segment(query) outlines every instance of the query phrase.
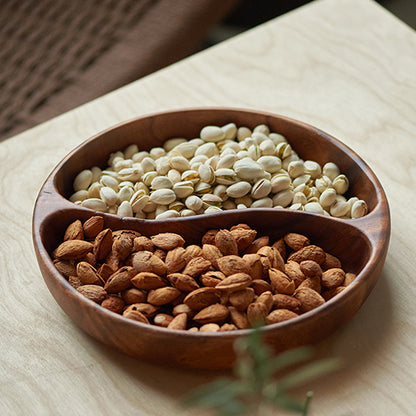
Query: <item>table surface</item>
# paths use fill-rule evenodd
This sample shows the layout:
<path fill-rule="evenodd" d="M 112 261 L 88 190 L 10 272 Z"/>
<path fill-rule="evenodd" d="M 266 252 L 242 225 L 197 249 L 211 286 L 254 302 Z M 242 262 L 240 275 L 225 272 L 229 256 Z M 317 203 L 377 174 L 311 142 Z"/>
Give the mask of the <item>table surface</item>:
<path fill-rule="evenodd" d="M 25 132 L 0 144 L 0 237 L 0 355 L 0 415 L 197 415 L 199 411 L 179 409 L 177 399 L 195 386 L 214 379 L 217 374 L 164 368 L 134 360 L 98 343 L 82 332 L 66 317 L 46 288 L 37 265 L 31 240 L 31 217 L 36 196 L 47 175 L 64 155 L 88 137 L 118 122 L 146 113 L 173 108 L 214 105 L 242 107 L 271 111 L 308 122 L 341 139 L 367 161 L 382 183 L 390 204 L 392 220 L 391 242 L 385 265 L 377 285 L 364 305 L 350 323 L 316 347 L 319 355 L 340 357 L 345 365 L 340 371 L 308 384 L 303 392 L 312 389 L 315 393 L 311 409 L 311 415 L 415 415 L 416 351 L 414 337 L 416 328 L 415 275 L 413 262 L 415 254 L 416 154 L 414 137 L 416 129 L 416 33 L 371 0 L 320 0 L 265 24 Z"/>

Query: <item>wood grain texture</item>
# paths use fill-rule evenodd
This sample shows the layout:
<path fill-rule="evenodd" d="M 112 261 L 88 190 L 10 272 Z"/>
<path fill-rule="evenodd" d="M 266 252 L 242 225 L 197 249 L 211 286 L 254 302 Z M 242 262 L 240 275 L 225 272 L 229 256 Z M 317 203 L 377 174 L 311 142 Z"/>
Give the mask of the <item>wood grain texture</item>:
<path fill-rule="evenodd" d="M 319 346 L 319 356 L 340 356 L 346 365 L 339 372 L 307 386 L 301 393 L 313 388 L 312 415 L 352 414 L 357 415 L 413 415 L 416 404 L 414 392 L 416 368 L 414 338 L 416 315 L 413 263 L 416 229 L 412 207 L 416 205 L 414 132 L 416 128 L 416 37 L 414 32 L 373 2 L 365 0 L 324 0 L 316 2 L 139 81 L 0 144 L 0 194 L 2 199 L 0 222 L 0 263 L 3 269 L 0 284 L 0 351 L 2 356 L 0 367 L 0 413 L 7 415 L 32 414 L 36 415 L 133 414 L 155 416 L 200 413 L 195 411 L 177 409 L 177 398 L 195 386 L 213 378 L 212 374 L 170 370 L 131 359 L 95 342 L 70 322 L 50 295 L 41 278 L 31 243 L 31 217 L 36 196 L 46 176 L 69 151 L 88 137 L 118 122 L 143 114 L 172 108 L 212 105 L 247 107 L 275 112 L 308 122 L 341 139 L 367 162 L 381 181 L 388 197 L 392 215 L 392 231 L 390 247 L 380 279 L 368 300 L 350 323 Z"/>

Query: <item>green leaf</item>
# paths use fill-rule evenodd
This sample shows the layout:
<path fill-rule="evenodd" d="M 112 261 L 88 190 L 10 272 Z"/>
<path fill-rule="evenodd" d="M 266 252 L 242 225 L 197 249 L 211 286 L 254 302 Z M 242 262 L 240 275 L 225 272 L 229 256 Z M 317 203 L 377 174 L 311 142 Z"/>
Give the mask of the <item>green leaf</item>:
<path fill-rule="evenodd" d="M 283 377 L 278 384 L 281 391 L 289 389 L 303 384 L 311 380 L 336 369 L 340 367 L 340 361 L 336 359 L 326 359 L 315 362 L 313 362 L 293 371 L 289 374 Z"/>
<path fill-rule="evenodd" d="M 181 401 L 184 406 L 196 406 L 209 408 L 222 406 L 239 395 L 242 391 L 239 383 L 231 379 L 225 378 L 221 378 L 213 382 L 200 387 L 194 390 Z"/>

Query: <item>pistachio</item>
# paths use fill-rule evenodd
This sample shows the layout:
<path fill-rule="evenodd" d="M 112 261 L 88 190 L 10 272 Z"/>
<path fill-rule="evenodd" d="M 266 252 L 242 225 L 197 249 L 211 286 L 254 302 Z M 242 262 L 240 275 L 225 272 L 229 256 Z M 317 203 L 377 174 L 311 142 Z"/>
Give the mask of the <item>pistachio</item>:
<path fill-rule="evenodd" d="M 81 171 L 75 178 L 73 183 L 73 187 L 74 191 L 87 190 L 90 185 L 92 182 L 92 171 L 88 169 Z"/>
<path fill-rule="evenodd" d="M 133 211 L 130 202 L 129 202 L 125 200 L 123 201 L 122 201 L 117 210 L 117 215 L 119 215 L 123 217 L 133 217 Z"/>
<path fill-rule="evenodd" d="M 178 182 L 173 185 L 173 193 L 179 198 L 185 198 L 188 196 L 192 195 L 194 191 L 194 184 L 190 181 L 180 181 L 182 182 Z"/>
<path fill-rule="evenodd" d="M 84 200 L 83 200 L 81 204 L 81 206 L 97 211 L 102 212 L 106 212 L 107 210 L 107 206 L 104 201 L 98 198 L 88 198 Z"/>
<path fill-rule="evenodd" d="M 101 198 L 105 203 L 106 205 L 111 206 L 115 205 L 117 201 L 118 197 L 117 193 L 111 188 L 109 187 L 102 187 L 99 192 Z"/>
<path fill-rule="evenodd" d="M 246 195 L 250 192 L 251 188 L 251 184 L 250 183 L 245 181 L 235 183 L 227 188 L 226 192 L 228 196 L 234 198 L 238 198 L 242 197 Z"/>
<path fill-rule="evenodd" d="M 226 154 L 221 156 L 216 166 L 216 169 L 225 168 L 232 168 L 237 158 L 236 154 Z"/>
<path fill-rule="evenodd" d="M 144 190 L 139 190 L 134 193 L 129 201 L 132 209 L 134 213 L 136 213 L 142 210 L 150 200 L 149 196 L 146 194 Z"/>
<path fill-rule="evenodd" d="M 323 192 L 322 192 L 319 198 L 319 203 L 320 203 L 322 207 L 327 208 L 334 204 L 336 199 L 337 194 L 334 188 L 328 188 Z"/>
<path fill-rule="evenodd" d="M 276 193 L 289 189 L 289 188 L 291 184 L 291 180 L 287 173 L 279 173 L 277 174 L 271 178 L 271 183 L 272 187 L 271 189 L 272 193 Z"/>
<path fill-rule="evenodd" d="M 324 176 L 328 177 L 331 181 L 335 179 L 340 173 L 340 171 L 338 167 L 335 163 L 329 162 L 323 166 L 322 171 Z"/>
<path fill-rule="evenodd" d="M 292 190 L 288 189 L 279 192 L 273 196 L 272 201 L 273 199 L 273 206 L 280 206 L 284 208 L 291 204 L 293 199 L 294 193 Z"/>
<path fill-rule="evenodd" d="M 265 198 L 256 199 L 258 200 L 253 201 L 250 207 L 253 208 L 272 208 L 273 206 L 273 201 L 272 199 L 268 197 L 263 197 Z"/>
<path fill-rule="evenodd" d="M 259 179 L 253 186 L 251 192 L 251 196 L 255 199 L 260 199 L 265 197 L 270 193 L 272 189 L 272 185 L 270 180 L 266 179 Z"/>
<path fill-rule="evenodd" d="M 189 209 L 194 211 L 195 212 L 199 211 L 202 207 L 203 206 L 203 202 L 199 197 L 195 195 L 190 195 L 192 196 L 188 196 L 185 201 L 185 206 Z"/>
<path fill-rule="evenodd" d="M 264 170 L 262 166 L 258 163 L 251 159 L 247 157 L 240 160 L 236 161 L 233 167 L 236 174 L 242 179 L 246 179 L 250 180 L 262 177 L 264 174 Z"/>
<path fill-rule="evenodd" d="M 342 175 L 338 175 L 333 181 L 332 185 L 339 195 L 341 195 L 345 193 L 348 190 L 349 184 L 348 178 L 345 175 L 341 174 Z"/>
<path fill-rule="evenodd" d="M 221 129 L 224 133 L 224 138 L 229 140 L 233 140 L 236 138 L 237 132 L 237 127 L 235 123 L 230 123 L 221 127 Z"/>
<path fill-rule="evenodd" d="M 237 137 L 238 141 L 242 141 L 246 138 L 251 136 L 252 133 L 251 130 L 246 127 L 239 127 L 237 131 Z"/>
<path fill-rule="evenodd" d="M 364 216 L 367 212 L 368 210 L 366 202 L 362 200 L 359 200 L 353 203 L 351 210 L 351 218 L 355 219 Z"/>
<path fill-rule="evenodd" d="M 185 157 L 181 156 L 174 156 L 169 159 L 169 165 L 174 169 L 175 169 L 180 172 L 183 172 L 190 169 L 190 164 L 188 160 Z"/>
<path fill-rule="evenodd" d="M 201 130 L 200 135 L 201 139 L 202 139 L 207 142 L 217 142 L 223 140 L 225 136 L 225 132 L 220 127 L 216 126 L 206 126 Z"/>
<path fill-rule="evenodd" d="M 349 206 L 347 202 L 341 200 L 337 200 L 330 208 L 330 211 L 329 211 L 331 215 L 337 217 L 341 217 L 345 216 L 348 212 L 349 210 Z"/>
<path fill-rule="evenodd" d="M 278 172 L 281 168 L 282 164 L 281 165 L 281 161 L 278 157 L 274 156 L 267 155 L 265 156 L 261 156 L 257 161 L 258 165 L 259 163 L 265 171 L 270 173 L 274 173 Z"/>
<path fill-rule="evenodd" d="M 309 202 L 303 206 L 305 211 L 320 214 L 324 214 L 324 210 L 321 205 L 317 202 Z"/>
<path fill-rule="evenodd" d="M 204 182 L 208 184 L 210 184 L 214 183 L 215 179 L 215 175 L 214 170 L 210 165 L 202 164 L 199 168 L 198 170 L 199 176 L 202 182 Z"/>
<path fill-rule="evenodd" d="M 236 173 L 233 169 L 221 168 L 215 171 L 216 182 L 220 184 L 227 185 L 231 185 L 235 183 L 237 179 L 236 178 Z"/>
<path fill-rule="evenodd" d="M 156 203 L 156 204 L 167 205 L 176 200 L 176 195 L 174 191 L 170 189 L 160 189 L 153 191 L 150 195 L 150 201 Z"/>
<path fill-rule="evenodd" d="M 195 156 L 203 155 L 209 158 L 217 154 L 219 154 L 219 151 L 215 143 L 210 142 L 200 145 L 195 152 Z"/>
<path fill-rule="evenodd" d="M 173 187 L 173 183 L 171 179 L 170 179 L 166 176 L 155 176 L 151 182 L 151 186 L 152 190 L 163 189 L 170 189 Z"/>

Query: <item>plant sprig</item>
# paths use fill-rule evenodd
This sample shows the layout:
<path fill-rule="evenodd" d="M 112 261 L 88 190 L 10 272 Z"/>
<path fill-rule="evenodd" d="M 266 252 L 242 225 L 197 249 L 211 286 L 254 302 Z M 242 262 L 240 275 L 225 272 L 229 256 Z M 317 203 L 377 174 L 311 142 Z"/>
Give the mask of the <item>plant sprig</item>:
<path fill-rule="evenodd" d="M 261 330 L 255 329 L 249 335 L 238 340 L 235 345 L 237 355 L 233 378 L 222 377 L 193 391 L 184 399 L 183 405 L 210 409 L 218 416 L 232 416 L 252 414 L 263 415 L 272 413 L 272 409 L 281 409 L 306 416 L 314 393 L 308 392 L 303 402 L 290 394 L 290 390 L 339 367 L 339 361 L 335 359 L 326 359 L 315 361 L 298 366 L 303 362 L 312 358 L 313 352 L 311 348 L 303 347 L 288 351 L 274 356 L 270 347 L 263 342 Z"/>

